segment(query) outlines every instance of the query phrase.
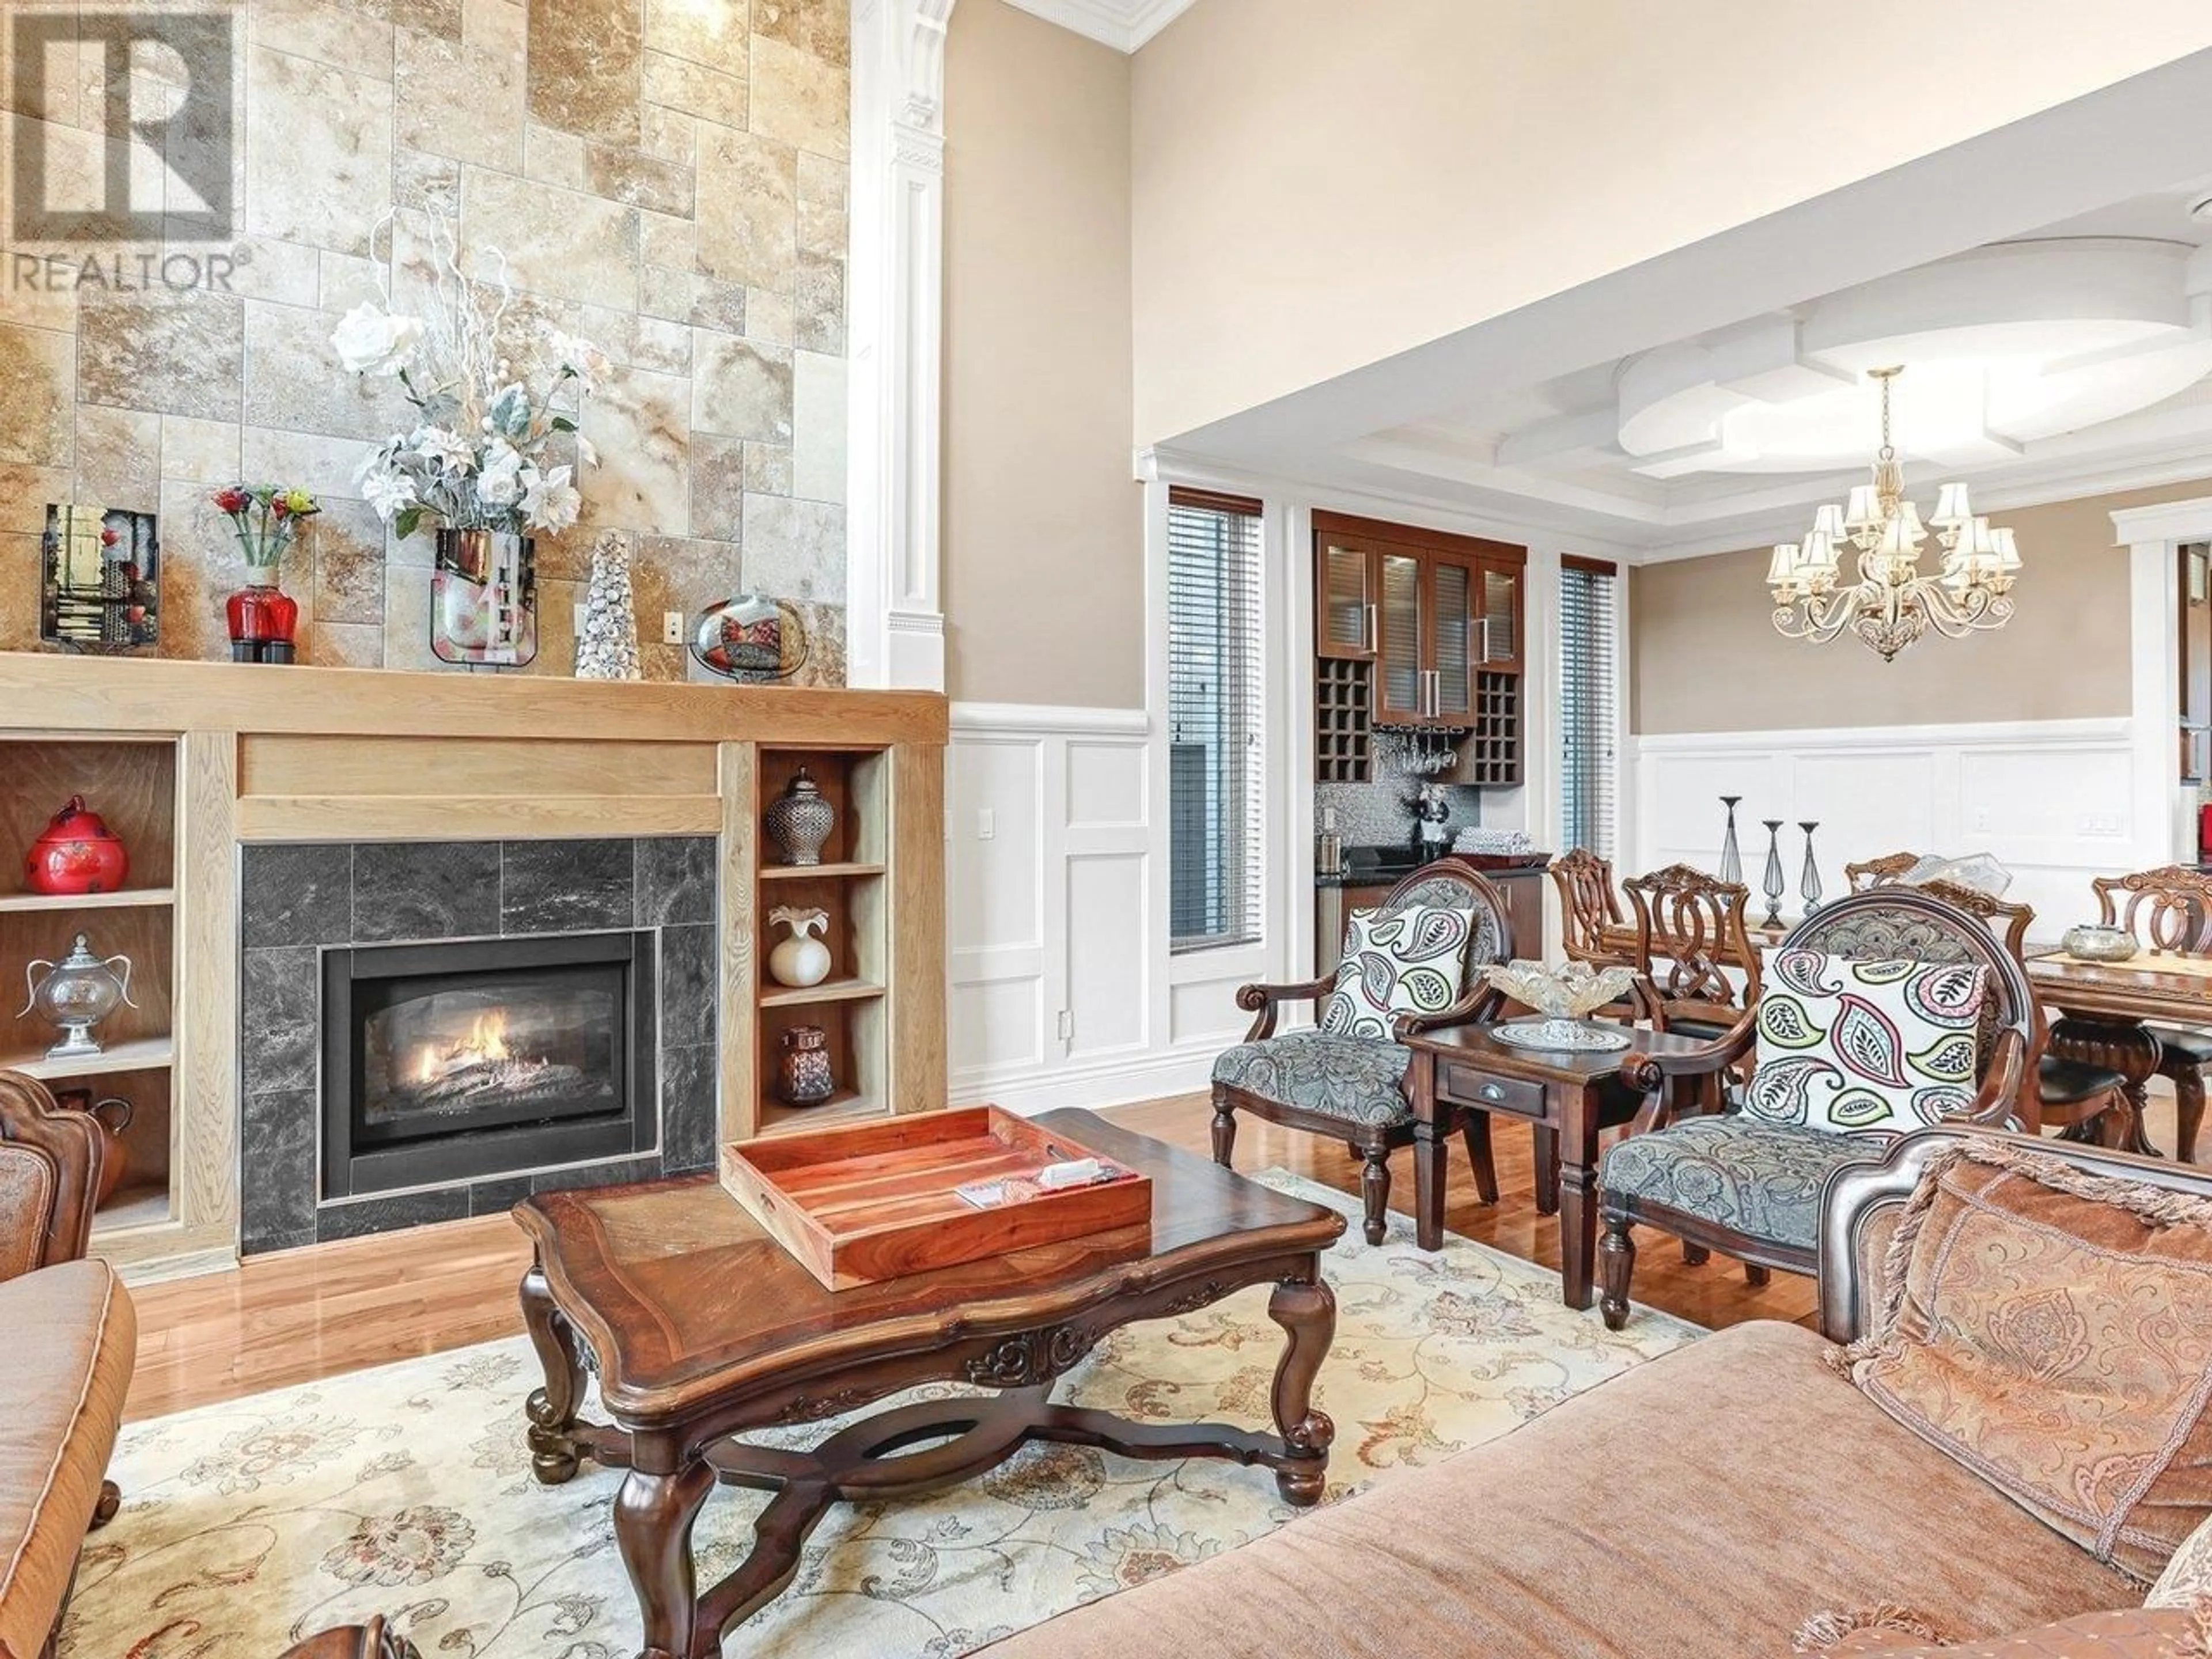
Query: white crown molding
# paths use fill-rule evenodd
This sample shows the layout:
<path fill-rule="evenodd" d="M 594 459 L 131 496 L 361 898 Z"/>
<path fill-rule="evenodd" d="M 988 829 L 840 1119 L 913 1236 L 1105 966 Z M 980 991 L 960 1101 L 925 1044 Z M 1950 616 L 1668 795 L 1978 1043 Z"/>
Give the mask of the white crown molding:
<path fill-rule="evenodd" d="M 2212 497 L 2205 497 L 2113 511 L 2110 515 L 2115 527 L 2116 544 L 2126 546 L 2152 543 L 2175 543 L 2212 538 Z"/>
<path fill-rule="evenodd" d="M 1194 3 L 1194 0 L 1008 0 L 1017 8 L 1125 53 L 1133 53 Z"/>

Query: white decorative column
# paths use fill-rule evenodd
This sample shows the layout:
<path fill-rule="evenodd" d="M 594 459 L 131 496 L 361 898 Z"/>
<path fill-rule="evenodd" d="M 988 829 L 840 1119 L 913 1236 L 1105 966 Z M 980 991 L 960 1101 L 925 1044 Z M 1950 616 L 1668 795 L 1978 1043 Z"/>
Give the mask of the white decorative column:
<path fill-rule="evenodd" d="M 943 88 L 945 33 L 955 0 L 855 0 L 854 18 L 849 372 L 851 375 L 848 576 L 848 680 L 853 685 L 943 690 L 946 680 L 939 577 L 940 371 L 943 306 Z"/>
<path fill-rule="evenodd" d="M 2179 695 L 2179 661 L 2178 550 L 2183 544 L 2212 541 L 2212 496 L 2112 512 L 2117 544 L 2127 549 L 2130 604 L 2130 743 L 2133 777 L 2130 817 L 2132 867 L 2144 868 L 2174 861 L 2196 862 L 2195 790 L 2181 784 L 2177 745 Z"/>

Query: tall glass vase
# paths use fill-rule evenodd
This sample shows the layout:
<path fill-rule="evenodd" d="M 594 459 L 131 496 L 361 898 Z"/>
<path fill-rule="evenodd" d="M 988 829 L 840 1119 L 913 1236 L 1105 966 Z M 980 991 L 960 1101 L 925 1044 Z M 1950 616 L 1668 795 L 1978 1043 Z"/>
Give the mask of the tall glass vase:
<path fill-rule="evenodd" d="M 1761 823 L 1769 832 L 1769 843 L 1762 883 L 1762 890 L 1769 902 L 1764 925 L 1770 928 L 1778 928 L 1782 923 L 1781 904 L 1787 888 L 1779 849 L 1778 836 L 1784 820 L 1765 820 Z"/>
<path fill-rule="evenodd" d="M 1718 878 L 1725 883 L 1741 883 L 1742 873 L 1735 814 L 1741 796 L 1724 796 L 1719 798 L 1726 811 L 1726 823 L 1717 873 Z"/>
<path fill-rule="evenodd" d="M 1817 821 L 1801 821 L 1799 825 L 1805 836 L 1805 854 L 1801 877 L 1800 893 L 1803 915 L 1809 916 L 1819 908 L 1821 898 L 1822 889 L 1814 848 L 1814 834 L 1819 826 Z"/>

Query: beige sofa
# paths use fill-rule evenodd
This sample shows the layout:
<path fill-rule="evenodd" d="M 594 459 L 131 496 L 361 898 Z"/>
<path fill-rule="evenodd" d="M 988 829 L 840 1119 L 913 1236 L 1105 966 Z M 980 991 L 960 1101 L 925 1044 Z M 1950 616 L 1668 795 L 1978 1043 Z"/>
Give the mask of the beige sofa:
<path fill-rule="evenodd" d="M 1814 1614 L 1893 1602 L 1921 1611 L 1959 1638 L 1993 1637 L 2088 1612 L 2136 1605 L 2143 1592 L 1885 1414 L 1822 1359 L 1829 1340 L 1850 1340 L 1879 1295 L 1886 1246 L 1922 1164 L 1961 1133 L 1932 1130 L 1896 1143 L 1885 1163 L 1839 1170 L 1824 1195 L 1820 1285 L 1821 1334 L 1794 1325 L 1759 1322 L 1717 1333 L 1577 1397 L 1506 1436 L 1297 1520 L 1261 1540 L 1024 1632 L 988 1650 L 992 1659 L 1478 1659 L 1489 1655 L 1729 1659 L 1790 1653 L 1793 1634 Z M 2210 1196 L 2212 1175 L 2087 1147 L 2040 1143 L 2070 1163 Z"/>

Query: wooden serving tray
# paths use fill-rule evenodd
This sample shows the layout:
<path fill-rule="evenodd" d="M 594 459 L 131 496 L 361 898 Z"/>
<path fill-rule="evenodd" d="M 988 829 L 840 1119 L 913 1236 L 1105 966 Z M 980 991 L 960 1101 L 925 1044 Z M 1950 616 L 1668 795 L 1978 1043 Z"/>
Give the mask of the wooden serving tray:
<path fill-rule="evenodd" d="M 1048 1132 L 994 1105 L 902 1116 L 814 1133 L 791 1133 L 725 1145 L 721 1162 L 722 1186 L 827 1289 L 842 1290 L 929 1271 L 1029 1247 L 1150 1222 L 1152 1188 L 1149 1177 L 1102 1158 L 1124 1172 L 1119 1180 L 1017 1199 L 997 1207 L 978 1208 L 954 1190 L 969 1183 L 1031 1176 L 1052 1163 L 1101 1156 L 1065 1136 Z"/>

